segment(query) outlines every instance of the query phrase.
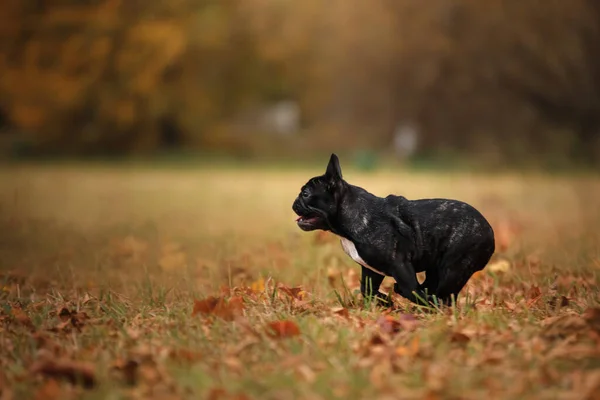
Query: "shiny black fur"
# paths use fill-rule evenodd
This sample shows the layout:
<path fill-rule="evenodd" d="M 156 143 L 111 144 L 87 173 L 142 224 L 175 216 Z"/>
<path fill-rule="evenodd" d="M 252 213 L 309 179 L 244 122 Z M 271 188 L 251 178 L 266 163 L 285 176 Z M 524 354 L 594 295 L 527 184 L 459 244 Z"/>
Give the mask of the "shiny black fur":
<path fill-rule="evenodd" d="M 395 279 L 394 292 L 416 303 L 436 301 L 448 304 L 456 297 L 473 274 L 485 267 L 495 250 L 494 232 L 486 219 L 473 207 L 457 200 L 439 199 L 409 200 L 401 196 L 390 195 L 384 198 L 378 197 L 357 186 L 352 185 L 343 180 L 338 157 L 332 154 L 325 174 L 311 179 L 304 185 L 292 208 L 299 217 L 297 222 L 300 228 L 306 231 L 318 229 L 329 231 L 352 242 L 364 263 L 382 273 Z M 383 303 L 385 298 L 378 290 L 385 277 L 362 265 L 361 292 L 365 297 L 374 293 Z M 418 283 L 416 272 L 426 272 L 426 278 L 422 285 Z"/>

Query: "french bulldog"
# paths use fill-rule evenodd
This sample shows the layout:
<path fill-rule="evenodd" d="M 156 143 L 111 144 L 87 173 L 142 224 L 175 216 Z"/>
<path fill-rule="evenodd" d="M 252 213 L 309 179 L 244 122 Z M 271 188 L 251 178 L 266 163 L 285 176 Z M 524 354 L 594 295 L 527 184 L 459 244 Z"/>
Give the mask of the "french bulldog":
<path fill-rule="evenodd" d="M 297 225 L 304 231 L 320 230 L 329 231 L 340 237 L 343 250 L 361 267 L 361 294 L 367 298 L 375 297 L 379 303 L 388 304 L 389 298 L 378 290 L 385 276 L 390 276 L 395 280 L 394 291 L 403 297 L 417 304 L 451 304 L 473 274 L 486 266 L 495 250 L 494 230 L 480 212 L 468 204 L 457 200 L 443 199 L 427 199 L 409 200 L 403 196 L 389 195 L 384 198 L 373 195 L 363 188 L 349 184 L 343 179 L 338 156 L 332 154 L 324 175 L 313 177 L 302 188 L 292 207 L 297 216 Z M 425 281 L 420 285 L 415 275 L 419 272 L 425 272 Z"/>

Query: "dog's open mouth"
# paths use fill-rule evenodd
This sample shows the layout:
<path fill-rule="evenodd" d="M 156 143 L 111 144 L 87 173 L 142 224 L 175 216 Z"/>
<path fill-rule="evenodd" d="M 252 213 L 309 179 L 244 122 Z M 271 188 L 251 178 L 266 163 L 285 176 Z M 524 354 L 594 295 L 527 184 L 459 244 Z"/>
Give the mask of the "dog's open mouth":
<path fill-rule="evenodd" d="M 298 225 L 300 228 L 305 230 L 308 228 L 316 228 L 320 223 L 322 219 L 320 216 L 312 215 L 308 216 L 301 216 L 297 217 L 296 221 Z"/>

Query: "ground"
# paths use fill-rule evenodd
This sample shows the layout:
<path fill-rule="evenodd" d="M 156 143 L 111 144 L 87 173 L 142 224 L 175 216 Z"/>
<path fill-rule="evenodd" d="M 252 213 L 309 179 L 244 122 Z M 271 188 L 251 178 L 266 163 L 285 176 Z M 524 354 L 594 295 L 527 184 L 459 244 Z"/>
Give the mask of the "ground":
<path fill-rule="evenodd" d="M 381 171 L 367 174 L 345 169 L 345 178 L 379 195 L 402 194 L 409 198 L 446 197 L 469 201 L 489 219 L 496 231 L 497 251 L 485 270 L 473 277 L 454 308 L 421 309 L 396 296 L 394 309 L 380 309 L 357 296 L 359 269 L 343 252 L 337 239 L 328 234 L 302 232 L 295 226 L 291 205 L 302 184 L 320 170 L 248 168 L 45 166 L 2 167 L 0 177 L 0 399 L 136 398 L 281 399 L 379 398 L 384 399 L 523 399 L 527 398 L 600 399 L 600 180 L 592 177 L 556 177 L 514 174 L 490 175 L 442 172 Z"/>

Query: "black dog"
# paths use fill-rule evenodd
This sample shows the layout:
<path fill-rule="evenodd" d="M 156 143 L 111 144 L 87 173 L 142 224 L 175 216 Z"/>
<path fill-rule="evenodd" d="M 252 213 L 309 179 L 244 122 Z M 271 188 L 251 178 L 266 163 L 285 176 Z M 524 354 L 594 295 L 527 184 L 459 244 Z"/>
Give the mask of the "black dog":
<path fill-rule="evenodd" d="M 409 200 L 401 196 L 390 195 L 384 198 L 378 197 L 343 180 L 338 157 L 332 154 L 325 174 L 311 179 L 304 185 L 292 208 L 299 217 L 296 222 L 302 230 L 309 231 L 318 229 L 330 231 L 341 237 L 342 247 L 353 260 L 362 266 L 361 291 L 364 296 L 376 295 L 380 301 L 386 302 L 384 295 L 378 291 L 385 276 L 392 276 L 395 280 L 394 291 L 415 303 L 426 302 L 435 302 L 433 296 L 445 304 L 450 304 L 452 297 L 456 297 L 473 274 L 485 267 L 495 250 L 494 232 L 486 219 L 472 206 L 456 200 L 436 199 Z M 426 271 L 426 278 L 422 285 L 418 283 L 416 273 Z"/>

